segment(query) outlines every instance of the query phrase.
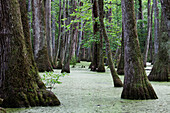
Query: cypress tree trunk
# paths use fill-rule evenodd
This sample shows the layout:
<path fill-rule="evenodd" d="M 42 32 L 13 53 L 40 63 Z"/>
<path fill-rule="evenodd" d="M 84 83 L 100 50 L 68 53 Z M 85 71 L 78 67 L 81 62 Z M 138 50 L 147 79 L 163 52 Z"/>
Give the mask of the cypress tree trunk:
<path fill-rule="evenodd" d="M 31 17 L 32 16 L 31 13 L 32 7 L 31 6 L 32 2 L 31 1 L 33 0 L 28 0 L 28 15 L 29 23 L 30 35 L 30 42 L 31 40 L 32 33 L 31 32 L 32 25 L 31 20 L 32 22 Z"/>
<path fill-rule="evenodd" d="M 154 16 L 154 56 L 156 59 L 156 55 L 158 54 L 159 40 L 158 42 L 159 32 L 159 10 L 157 4 L 157 0 L 153 0 Z M 155 59 L 154 60 L 155 62 Z"/>
<path fill-rule="evenodd" d="M 55 58 L 55 53 L 56 55 L 55 51 L 56 52 L 55 48 L 56 50 L 55 43 L 55 34 L 56 28 L 55 21 L 56 23 L 55 15 L 56 17 L 55 12 L 55 0 L 52 0 L 52 12 L 53 10 L 52 15 L 51 20 L 52 18 L 51 22 L 52 20 L 52 49 L 53 55 L 52 53 L 53 56 L 52 57 L 54 62 Z M 54 63 L 53 62 L 53 67 L 55 67 Z"/>
<path fill-rule="evenodd" d="M 100 41 L 98 45 L 98 65 L 97 72 L 105 72 L 104 62 L 103 51 L 103 36 L 101 28 L 100 30 Z"/>
<path fill-rule="evenodd" d="M 149 50 L 150 48 L 150 61 L 152 64 L 153 60 L 153 48 L 152 35 L 152 31 L 153 17 L 153 6 L 152 4 L 151 17 L 151 28 L 150 39 L 150 43 L 149 46 L 150 44 Z"/>
<path fill-rule="evenodd" d="M 74 23 L 72 24 L 71 25 L 71 26 L 67 36 L 68 37 L 66 47 L 65 58 L 64 63 L 62 67 L 61 73 L 66 72 L 66 73 L 70 73 L 70 63 L 71 55 L 73 48 L 73 41 L 75 30 L 73 30 L 73 27 L 75 23 Z M 72 14 L 73 13 L 74 3 L 75 3 L 74 0 L 72 0 L 69 5 L 71 6 L 71 8 L 69 13 Z M 70 24 L 72 19 L 74 18 L 72 17 L 66 17 L 68 18 L 68 22 L 66 23 Z"/>
<path fill-rule="evenodd" d="M 92 14 L 93 19 L 94 23 L 93 28 L 93 34 L 95 39 L 97 39 L 99 35 L 98 34 L 99 32 L 98 23 L 94 20 L 98 18 L 98 7 L 97 0 L 92 0 L 93 5 Z M 96 69 L 98 65 L 98 46 L 97 42 L 93 42 L 93 51 L 92 60 L 91 67 L 91 71 L 96 71 Z"/>
<path fill-rule="evenodd" d="M 64 20 L 63 25 L 64 23 L 63 29 L 63 33 L 60 40 L 60 52 L 59 50 L 60 54 L 60 58 L 59 62 L 57 66 L 57 69 L 62 69 L 63 63 L 65 56 L 65 42 L 64 42 L 66 38 L 66 30 L 65 26 L 66 24 L 66 20 Z M 65 9 L 66 5 L 66 1 L 64 0 L 63 1 L 63 19 L 67 18 L 66 17 L 66 7 Z"/>
<path fill-rule="evenodd" d="M 148 24 L 147 22 L 148 27 L 147 28 L 148 32 L 146 41 L 145 46 L 143 59 L 144 67 L 146 67 L 146 64 L 148 56 L 149 47 L 151 34 L 152 27 L 151 24 L 151 16 L 150 12 L 152 11 L 150 11 L 151 3 L 150 5 L 151 1 L 149 0 L 148 1 Z"/>
<path fill-rule="evenodd" d="M 1 8 L 0 9 L 0 14 L 3 14 L 3 16 L 0 20 L 2 23 L 0 23 L 0 32 L 2 37 L 1 38 L 0 43 L 1 51 L 4 51 L 0 57 L 2 57 L 1 59 L 4 59 L 3 56 L 6 55 L 5 57 L 5 61 L 3 60 L 2 63 L 3 65 L 0 70 L 4 69 L 3 70 L 3 74 L 5 77 L 3 87 L 4 87 L 3 92 L 5 96 L 2 105 L 4 107 L 11 107 L 9 108 L 18 107 L 40 106 L 50 106 L 59 105 L 60 103 L 56 96 L 50 91 L 46 90 L 46 88 L 44 84 L 40 79 L 33 57 L 30 41 L 30 37 L 29 28 L 26 10 L 26 1 L 24 0 L 20 0 L 20 5 L 22 9 L 20 10 L 18 1 L 16 0 L 12 0 L 8 1 L 4 0 L 1 0 L 0 3 Z M 24 18 L 22 19 L 22 21 L 20 17 Z M 2 22 L 2 20 L 6 20 L 4 21 Z"/>
<path fill-rule="evenodd" d="M 38 52 L 39 53 L 34 52 L 35 57 L 35 61 L 37 65 L 39 72 L 52 71 L 53 71 L 52 66 L 50 62 L 49 57 L 47 50 L 47 45 L 46 32 L 45 15 L 45 11 L 44 0 L 41 1 L 37 0 L 33 0 L 33 28 L 34 34 L 38 34 L 33 36 L 35 41 L 34 45 L 38 45 L 38 49 L 35 49 L 34 47 L 34 51 L 37 50 Z"/>
<path fill-rule="evenodd" d="M 120 60 L 118 65 L 117 72 L 119 75 L 124 75 L 124 35 L 123 22 L 122 23 L 122 35 L 121 48 L 121 55 Z"/>
<path fill-rule="evenodd" d="M 125 74 L 123 90 L 121 97 L 121 98 L 126 99 L 157 99 L 157 96 L 149 81 L 145 72 L 142 60 L 140 48 L 138 38 L 137 36 L 136 23 L 134 11 L 134 1 L 132 0 L 122 0 L 122 21 L 125 23 L 123 24 L 124 30 L 124 49 L 125 57 L 124 55 L 125 63 Z"/>
<path fill-rule="evenodd" d="M 44 14 L 46 14 L 45 19 L 46 17 L 46 30 L 47 42 L 47 46 L 48 52 L 47 50 L 51 64 L 53 65 L 53 53 L 52 44 L 52 40 L 51 25 L 51 0 L 45 0 L 45 9 L 46 13 Z"/>
<path fill-rule="evenodd" d="M 155 61 L 152 69 L 151 72 L 148 77 L 150 79 L 148 80 L 155 81 L 168 81 L 169 79 L 168 80 L 168 75 L 170 75 L 170 52 L 169 54 L 170 46 L 169 47 L 170 39 L 170 23 L 169 25 L 170 21 L 170 2 L 166 0 L 161 0 L 162 11 L 161 22 L 161 26 L 160 31 L 161 29 L 159 40 L 159 48 L 157 57 Z"/>
<path fill-rule="evenodd" d="M 40 48 L 40 13 L 39 15 L 40 11 L 40 8 L 39 3 L 40 5 L 40 0 L 32 0 L 33 14 L 33 30 L 34 44 L 33 42 L 34 46 L 33 49 L 34 47 L 34 58 L 35 58 L 39 57 L 37 55 Z"/>
<path fill-rule="evenodd" d="M 56 44 L 56 48 L 55 55 L 54 64 L 53 68 L 57 68 L 57 62 L 59 54 L 60 44 L 61 34 L 62 36 L 61 31 L 61 9 L 62 11 L 61 4 L 61 0 L 59 0 L 59 14 L 58 21 L 59 19 L 58 25 L 59 23 L 58 30 L 59 30 L 58 33 L 58 38 Z"/>
<path fill-rule="evenodd" d="M 115 69 L 114 66 L 112 58 L 112 54 L 110 50 L 111 50 L 110 47 L 109 41 L 106 31 L 105 26 L 103 20 L 103 0 L 98 0 L 99 9 L 99 13 L 100 27 L 102 30 L 103 36 L 106 42 L 106 47 L 108 51 L 108 54 L 107 54 L 109 62 L 109 65 L 111 72 L 114 83 L 114 86 L 117 87 L 122 87 L 123 85 L 118 75 L 117 74 Z"/>

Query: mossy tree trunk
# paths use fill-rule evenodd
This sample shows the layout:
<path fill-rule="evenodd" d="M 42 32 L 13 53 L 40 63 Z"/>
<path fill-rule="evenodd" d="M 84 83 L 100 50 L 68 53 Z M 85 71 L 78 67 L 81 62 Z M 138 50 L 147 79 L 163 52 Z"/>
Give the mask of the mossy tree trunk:
<path fill-rule="evenodd" d="M 98 45 L 98 63 L 97 72 L 105 72 L 104 62 L 103 51 L 103 36 L 101 28 L 100 30 L 100 41 Z"/>
<path fill-rule="evenodd" d="M 124 51 L 125 57 L 124 55 L 125 65 L 125 74 L 123 90 L 121 97 L 121 98 L 126 99 L 157 99 L 157 96 L 153 88 L 149 82 L 149 81 L 145 72 L 144 67 L 142 60 L 141 53 L 140 49 L 139 42 L 137 35 L 136 23 L 134 9 L 134 1 L 132 0 L 123 0 L 121 1 L 122 5 L 122 18 L 124 30 Z"/>
<path fill-rule="evenodd" d="M 4 73 L 5 77 L 3 84 L 4 87 L 3 92 L 5 96 L 2 105 L 4 107 L 19 107 L 40 106 L 50 106 L 59 105 L 60 103 L 56 96 L 50 91 L 46 90 L 46 88 L 44 84 L 40 79 L 34 60 L 30 42 L 30 35 L 29 30 L 28 19 L 22 17 L 27 17 L 26 8 L 26 1 L 24 0 L 20 0 L 20 6 L 22 6 L 22 10 L 20 10 L 18 1 L 16 0 L 12 0 L 8 1 L 4 0 L 0 0 L 0 5 L 2 9 L 0 7 L 0 13 L 3 14 L 2 18 L 0 25 L 1 40 L 0 41 L 0 47 L 5 46 L 5 48 L 1 48 L 1 51 L 5 51 L 3 52 L 1 57 L 5 56 L 6 60 L 2 62 L 5 63 Z M 2 20 L 6 20 L 4 21 L 2 23 Z M 23 18 L 21 21 L 21 17 Z M 1 69 L 2 71 L 2 66 Z"/>
<path fill-rule="evenodd" d="M 93 3 L 92 10 L 92 17 L 94 22 L 93 27 L 93 34 L 95 39 L 97 39 L 99 31 L 99 27 L 97 22 L 95 21 L 98 17 L 98 7 L 97 0 L 92 0 L 92 5 Z M 91 67 L 91 71 L 96 71 L 98 61 L 97 57 L 98 58 L 97 53 L 98 49 L 97 51 L 98 47 L 98 46 L 97 42 L 93 42 L 92 49 L 93 50 L 92 53 L 92 61 L 90 69 Z"/>
<path fill-rule="evenodd" d="M 118 65 L 117 72 L 119 75 L 124 75 L 124 30 L 122 25 L 122 34 L 121 47 L 121 53 L 120 60 Z M 123 26 L 123 21 L 122 24 Z"/>
<path fill-rule="evenodd" d="M 53 71 L 52 66 L 50 62 L 49 57 L 47 50 L 47 45 L 46 32 L 45 15 L 45 11 L 44 0 L 41 1 L 37 0 L 33 0 L 33 25 L 34 37 L 33 35 L 34 39 L 34 51 L 35 61 L 37 65 L 39 71 L 42 72 L 49 71 Z M 35 48 L 36 46 L 37 48 Z M 38 44 L 38 47 L 37 46 Z"/>
<path fill-rule="evenodd" d="M 161 29 L 160 36 L 158 39 L 159 41 L 159 48 L 157 57 L 155 61 L 152 69 L 151 72 L 148 77 L 150 79 L 148 80 L 155 81 L 167 81 L 169 80 L 168 77 L 170 74 L 170 54 L 169 49 L 170 51 L 170 44 L 169 46 L 170 40 L 170 23 L 169 25 L 170 21 L 170 2 L 167 0 L 161 0 L 162 10 L 161 22 L 161 26 L 160 31 Z"/>
<path fill-rule="evenodd" d="M 108 51 L 108 54 L 107 54 L 109 62 L 109 67 L 111 71 L 112 77 L 114 82 L 114 86 L 117 87 L 122 87 L 123 86 L 122 82 L 117 74 L 113 63 L 111 50 L 110 47 L 109 41 L 106 31 L 105 26 L 103 20 L 104 15 L 103 14 L 104 10 L 103 12 L 103 0 L 98 0 L 99 9 L 99 13 L 100 27 L 102 31 L 102 33 L 106 43 L 106 47 Z"/>

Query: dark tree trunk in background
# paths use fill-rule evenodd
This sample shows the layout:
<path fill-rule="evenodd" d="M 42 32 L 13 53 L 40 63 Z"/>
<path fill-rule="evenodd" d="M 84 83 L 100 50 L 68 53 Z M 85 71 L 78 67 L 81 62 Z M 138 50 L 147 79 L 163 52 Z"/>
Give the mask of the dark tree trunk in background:
<path fill-rule="evenodd" d="M 31 6 L 32 2 L 31 1 L 33 0 L 28 0 L 28 15 L 29 23 L 30 35 L 30 42 L 31 40 L 32 33 L 31 32 L 32 25 L 31 20 L 32 22 L 31 17 L 32 15 L 31 14 L 32 6 L 31 8 L 32 4 Z M 32 42 L 31 41 L 31 43 L 32 43 Z"/>
<path fill-rule="evenodd" d="M 46 17 L 46 30 L 47 42 L 47 46 L 49 58 L 52 65 L 53 65 L 53 53 L 52 44 L 52 40 L 51 25 L 51 0 L 45 0 L 46 4 L 45 2 L 45 8 L 46 12 L 45 15 L 46 13 L 45 19 Z"/>
<path fill-rule="evenodd" d="M 72 23 L 69 31 L 67 35 L 67 39 L 66 46 L 67 44 L 66 49 L 64 63 L 62 67 L 61 73 L 66 72 L 66 73 L 70 73 L 70 61 L 72 56 L 71 56 L 73 48 L 73 41 L 75 30 L 73 30 L 73 27 L 75 23 L 73 23 L 73 25 Z M 75 2 L 76 1 L 72 0 L 69 5 L 70 5 L 71 8 L 69 13 L 72 14 L 74 10 L 73 7 L 74 9 Z M 70 24 L 70 23 L 73 18 L 74 17 L 67 17 L 68 19 L 67 23 Z"/>
<path fill-rule="evenodd" d="M 37 55 L 40 48 L 40 8 L 39 3 L 40 5 L 40 0 L 32 0 L 33 14 L 33 35 L 34 39 L 33 37 L 34 43 L 33 42 L 34 46 L 33 49 L 34 47 L 34 58 L 35 58 L 39 57 Z"/>
<path fill-rule="evenodd" d="M 101 28 L 100 30 L 100 41 L 98 45 L 98 63 L 97 72 L 105 72 L 104 62 L 103 51 L 103 36 Z"/>
<path fill-rule="evenodd" d="M 55 55 L 54 64 L 53 68 L 58 68 L 54 66 L 57 66 L 57 62 L 59 55 L 60 44 L 60 40 L 62 35 L 61 28 L 61 9 L 62 11 L 61 4 L 61 0 L 59 0 L 59 14 L 58 21 L 59 19 L 58 26 L 59 24 L 58 28 L 59 32 L 58 30 L 58 38 L 56 42 L 56 46 Z"/>
<path fill-rule="evenodd" d="M 156 58 L 156 55 L 158 54 L 159 40 L 158 42 L 159 32 L 159 10 L 157 4 L 157 0 L 153 0 L 154 16 L 154 58 Z M 154 60 L 155 62 L 155 59 Z"/>
<path fill-rule="evenodd" d="M 155 81 L 168 81 L 168 75 L 170 75 L 170 52 L 169 54 L 170 47 L 169 42 L 170 44 L 170 23 L 169 25 L 170 21 L 170 1 L 166 0 L 161 0 L 162 12 L 161 20 L 160 37 L 158 38 L 159 40 L 159 48 L 157 57 L 155 61 L 152 69 L 151 72 L 148 77 L 150 79 L 148 80 Z"/>
<path fill-rule="evenodd" d="M 33 36 L 35 41 L 34 45 L 36 45 L 33 47 L 37 47 L 39 48 L 34 48 L 34 52 L 35 50 L 37 51 L 35 55 L 35 51 L 34 53 L 35 57 L 35 61 L 37 65 L 38 69 L 41 72 L 50 71 L 54 70 L 52 68 L 52 66 L 50 62 L 47 50 L 47 45 L 46 32 L 45 15 L 45 11 L 44 0 L 33 0 L 33 29 L 35 35 Z"/>
<path fill-rule="evenodd" d="M 142 58 L 139 43 L 137 35 L 136 23 L 134 11 L 134 1 L 132 0 L 122 0 L 122 18 L 124 30 L 124 51 L 125 57 L 124 55 L 125 63 L 125 74 L 123 90 L 121 97 L 121 98 L 126 99 L 157 99 L 157 96 L 153 88 L 149 82 L 149 81 L 145 72 L 142 60 Z"/>
<path fill-rule="evenodd" d="M 151 12 L 150 14 L 151 10 L 150 11 L 151 7 L 150 9 L 151 5 L 151 0 L 148 0 L 148 20 L 147 27 L 148 25 L 147 29 L 148 33 L 147 34 L 147 38 L 145 44 L 144 54 L 142 55 L 144 55 L 143 58 L 144 67 L 146 67 L 146 64 L 148 56 L 149 47 L 151 34 L 152 27 L 151 24 Z"/>
<path fill-rule="evenodd" d="M 80 62 L 80 48 L 82 39 L 83 31 L 83 19 L 81 19 L 81 21 L 79 25 L 79 30 L 80 28 L 79 33 L 78 37 L 79 35 L 78 40 L 77 49 L 76 54 L 77 62 Z"/>
<path fill-rule="evenodd" d="M 138 20 L 141 20 L 139 21 L 138 22 L 139 26 L 138 33 L 139 31 L 138 35 L 139 33 L 139 37 L 138 37 L 140 41 L 141 47 L 145 47 L 145 38 L 143 34 L 144 34 L 143 24 L 142 20 L 143 22 L 143 15 L 142 4 L 142 0 L 138 0 L 138 5 L 139 3 L 138 8 Z M 143 53 L 144 52 L 144 48 L 141 48 L 141 52 Z"/>
<path fill-rule="evenodd" d="M 62 30 L 63 30 L 62 34 L 60 35 L 62 35 L 60 41 L 60 52 L 59 50 L 60 54 L 60 58 L 59 56 L 60 59 L 57 66 L 57 69 L 62 69 L 64 59 L 65 55 L 65 42 L 64 42 L 66 38 L 66 30 L 65 26 L 66 24 L 66 20 L 64 20 L 63 23 L 64 25 Z M 63 0 L 63 19 L 67 18 L 66 17 L 66 7 L 65 9 L 66 5 L 66 2 L 67 1 Z"/>
<path fill-rule="evenodd" d="M 150 61 L 152 64 L 153 60 L 153 47 L 152 36 L 152 32 L 153 18 L 153 6 L 152 4 L 151 17 L 151 28 L 150 39 L 150 43 L 149 46 L 150 44 L 149 50 L 150 48 Z"/>
<path fill-rule="evenodd" d="M 55 57 L 56 53 L 54 52 L 56 52 L 55 48 L 56 50 L 55 43 L 55 35 L 56 31 L 55 33 L 56 28 L 55 21 L 56 23 L 55 15 L 56 17 L 55 12 L 55 0 L 52 0 L 52 18 L 51 16 L 52 22 L 52 49 L 53 55 L 52 53 L 53 57 L 52 55 L 53 61 L 55 61 Z M 55 67 L 54 63 L 53 62 L 53 67 Z"/>
<path fill-rule="evenodd" d="M 117 74 L 115 69 L 114 66 L 112 58 L 112 54 L 110 50 L 111 50 L 110 47 L 109 39 L 108 38 L 105 27 L 103 20 L 104 14 L 103 15 L 104 10 L 103 12 L 103 7 L 104 3 L 103 5 L 103 0 L 98 0 L 99 9 L 99 13 L 100 27 L 102 31 L 102 33 L 106 43 L 106 47 L 108 51 L 108 55 L 106 56 L 108 56 L 109 64 L 110 69 L 114 83 L 114 86 L 117 87 L 122 87 L 123 85 L 118 75 Z"/>
<path fill-rule="evenodd" d="M 121 53 L 120 60 L 118 65 L 117 72 L 119 75 L 124 75 L 124 35 L 123 22 L 122 23 L 122 34 L 121 47 Z"/>
<path fill-rule="evenodd" d="M 4 14 L 0 20 L 0 31 L 2 38 L 1 36 L 0 43 L 1 55 L 2 55 L 0 59 L 4 59 L 3 56 L 5 56 L 5 61 L 3 60 L 1 65 L 1 71 L 3 68 L 3 72 L 0 71 L 1 75 L 5 76 L 3 87 L 4 87 L 3 92 L 5 96 L 2 105 L 4 107 L 12 108 L 17 107 L 43 106 L 50 106 L 59 105 L 60 103 L 56 96 L 50 91 L 46 90 L 46 88 L 42 81 L 41 81 L 37 71 L 33 57 L 30 41 L 30 37 L 28 21 L 26 5 L 26 1 L 24 0 L 20 0 L 20 5 L 21 7 L 19 9 L 19 4 L 17 0 L 12 0 L 8 1 L 4 0 L 0 0 L 0 14 Z M 21 19 L 22 16 L 22 21 Z"/>
<path fill-rule="evenodd" d="M 93 30 L 94 38 L 97 39 L 99 35 L 98 36 L 99 30 L 98 22 L 94 20 L 98 18 L 98 7 L 97 0 L 93 0 L 93 5 L 92 14 L 94 23 L 93 28 Z M 91 67 L 91 71 L 96 71 L 96 70 L 98 63 L 98 58 L 97 60 L 98 56 L 97 52 L 98 50 L 98 46 L 97 42 L 93 42 L 93 47 L 92 45 L 93 49 L 92 62 Z"/>

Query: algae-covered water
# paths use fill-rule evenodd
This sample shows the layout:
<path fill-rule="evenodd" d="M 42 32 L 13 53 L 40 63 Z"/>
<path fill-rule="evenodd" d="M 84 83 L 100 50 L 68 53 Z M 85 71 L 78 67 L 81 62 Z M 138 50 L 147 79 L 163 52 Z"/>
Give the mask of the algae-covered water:
<path fill-rule="evenodd" d="M 89 71 L 88 67 L 89 63 L 85 62 L 76 65 L 76 68 L 71 68 L 71 73 L 67 76 L 61 78 L 62 84 L 58 85 L 59 84 L 55 85 L 55 89 L 53 89 L 53 91 L 57 96 L 61 102 L 61 105 L 57 107 L 36 107 L 30 108 L 12 109 L 8 109 L 6 110 L 10 113 L 166 113 L 170 112 L 170 82 L 151 82 L 157 94 L 159 99 L 155 100 L 127 100 L 119 98 L 121 97 L 122 88 L 114 88 L 113 86 L 112 79 L 108 68 L 106 73 L 101 73 L 93 72 Z M 148 74 L 151 67 L 152 66 L 148 66 L 150 67 L 147 67 L 147 72 Z M 55 73 L 59 73 L 61 71 L 59 70 L 55 70 Z M 86 66 L 85 68 L 81 68 L 82 65 Z M 120 76 L 122 80 L 123 80 L 123 76 Z"/>

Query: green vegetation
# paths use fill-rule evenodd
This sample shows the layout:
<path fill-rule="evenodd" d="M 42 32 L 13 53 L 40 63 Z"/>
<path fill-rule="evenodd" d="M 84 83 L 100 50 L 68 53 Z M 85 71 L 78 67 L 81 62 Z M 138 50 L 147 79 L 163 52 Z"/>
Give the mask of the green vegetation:
<path fill-rule="evenodd" d="M 56 74 L 53 72 L 45 72 L 45 74 L 43 74 L 42 78 L 41 76 L 41 81 L 42 79 L 45 84 L 48 90 L 49 88 L 50 90 L 54 88 L 55 89 L 54 85 L 56 84 L 60 84 L 63 83 L 59 81 L 60 77 L 63 77 L 67 74 L 64 73 Z"/>

